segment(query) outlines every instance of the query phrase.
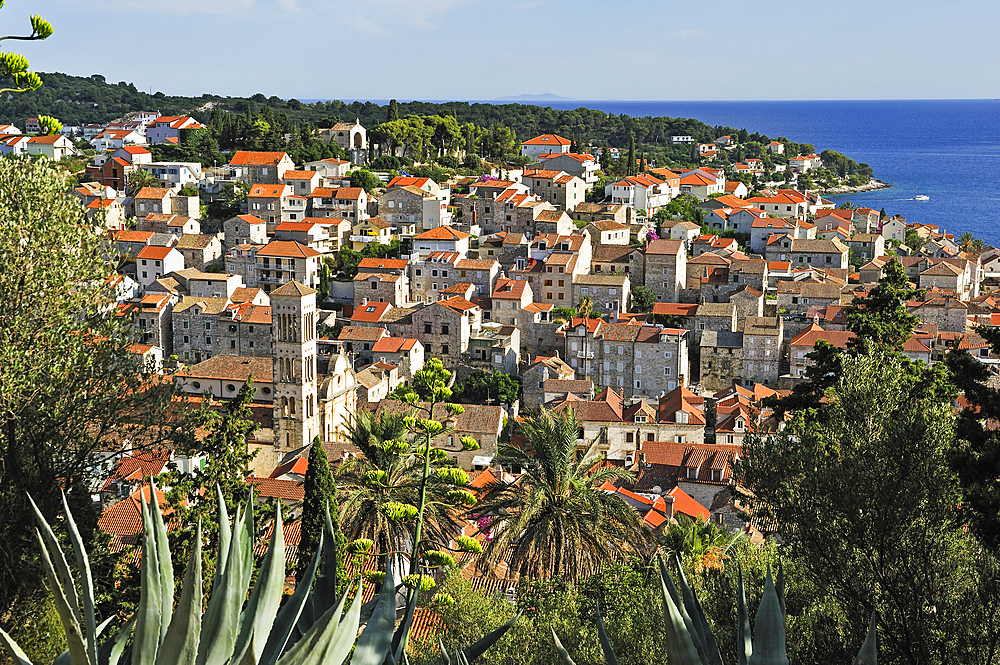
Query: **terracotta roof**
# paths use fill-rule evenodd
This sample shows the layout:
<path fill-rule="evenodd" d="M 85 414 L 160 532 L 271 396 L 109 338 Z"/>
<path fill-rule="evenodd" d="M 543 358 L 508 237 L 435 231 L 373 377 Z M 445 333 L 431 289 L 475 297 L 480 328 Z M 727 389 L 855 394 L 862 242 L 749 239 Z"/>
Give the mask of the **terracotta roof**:
<path fill-rule="evenodd" d="M 217 355 L 193 366 L 180 371 L 176 376 L 193 378 L 216 379 L 243 382 L 252 375 L 256 383 L 271 383 L 273 379 L 272 358 L 249 357 L 230 355 Z"/>
<path fill-rule="evenodd" d="M 409 261 L 405 259 L 364 258 L 359 262 L 359 269 L 383 269 L 404 270 L 409 266 Z"/>
<path fill-rule="evenodd" d="M 492 294 L 492 298 L 497 299 L 503 299 L 520 300 L 523 298 L 528 282 L 524 280 L 515 280 L 507 278 L 501 278 L 497 280 L 495 288 Z"/>
<path fill-rule="evenodd" d="M 446 226 L 439 226 L 422 233 L 414 237 L 414 240 L 458 240 L 470 237 L 470 234 L 459 231 Z"/>
<path fill-rule="evenodd" d="M 304 498 L 304 487 L 302 482 L 298 481 L 273 478 L 263 478 L 251 476 L 246 479 L 247 483 L 254 486 L 258 496 L 266 498 L 275 498 L 290 501 L 302 501 Z"/>
<path fill-rule="evenodd" d="M 378 302 L 370 302 L 365 305 L 360 305 L 356 307 L 351 319 L 352 322 L 356 321 L 361 322 L 378 322 L 386 311 L 392 307 L 392 303 Z"/>
<path fill-rule="evenodd" d="M 373 353 L 394 353 L 402 351 L 410 351 L 418 343 L 418 339 L 399 337 L 381 337 L 372 348 Z"/>
<path fill-rule="evenodd" d="M 373 327 L 345 326 L 340 332 L 337 340 L 344 341 L 366 341 L 375 342 L 388 335 L 384 328 Z"/>
<path fill-rule="evenodd" d="M 491 270 L 499 263 L 494 259 L 461 259 L 456 262 L 455 266 L 457 269 L 474 270 Z"/>
<path fill-rule="evenodd" d="M 174 249 L 170 247 L 163 247 L 151 245 L 147 245 L 137 254 L 137 258 L 142 259 L 146 259 L 163 260 Z"/>
<path fill-rule="evenodd" d="M 134 199 L 153 199 L 160 200 L 172 193 L 172 189 L 166 188 L 144 187 L 134 196 Z"/>
<path fill-rule="evenodd" d="M 147 484 L 137 490 L 127 498 L 117 502 L 104 511 L 98 520 L 98 528 L 113 537 L 109 546 L 114 553 L 120 551 L 126 547 L 137 543 L 135 536 L 141 532 L 143 527 L 142 522 L 140 501 L 150 502 L 150 488 Z M 163 508 L 165 497 L 163 490 L 157 489 L 155 493 L 157 503 Z"/>
<path fill-rule="evenodd" d="M 676 303 L 655 303 L 652 314 L 679 316 L 695 316 L 699 306 L 696 304 Z"/>
<path fill-rule="evenodd" d="M 283 152 L 265 152 L 243 151 L 236 151 L 231 158 L 230 165 L 239 166 L 261 166 L 276 165 L 288 155 Z"/>
<path fill-rule="evenodd" d="M 663 239 L 655 239 L 648 244 L 645 250 L 645 254 L 666 255 L 676 255 L 681 252 L 684 245 L 683 241 L 679 240 Z"/>
<path fill-rule="evenodd" d="M 522 145 L 552 145 L 567 146 L 573 143 L 569 140 L 554 134 L 544 134 L 522 142 Z"/>
<path fill-rule="evenodd" d="M 258 251 L 257 256 L 297 258 L 309 258 L 321 256 L 321 253 L 314 249 L 294 241 L 287 241 L 273 240 Z"/>
<path fill-rule="evenodd" d="M 308 470 L 308 458 L 302 454 L 295 454 L 276 467 L 270 475 L 270 479 L 278 479 L 282 476 L 288 474 L 305 475 Z"/>
<path fill-rule="evenodd" d="M 673 511 L 675 515 L 678 513 L 686 515 L 694 519 L 701 519 L 708 520 L 711 516 L 709 510 L 704 507 L 679 487 L 675 487 L 666 494 L 674 499 L 673 506 Z"/>
<path fill-rule="evenodd" d="M 821 339 L 829 342 L 837 348 L 847 348 L 847 342 L 854 337 L 854 333 L 849 331 L 826 331 L 814 323 L 800 333 L 790 342 L 790 346 L 801 346 L 812 347 Z"/>
<path fill-rule="evenodd" d="M 171 451 L 166 449 L 159 450 L 139 451 L 127 455 L 117 460 L 114 468 L 101 489 L 104 492 L 111 491 L 111 484 L 121 480 L 128 480 L 141 485 L 151 476 L 160 476 L 172 456 Z"/>
<path fill-rule="evenodd" d="M 252 186 L 247 195 L 248 198 L 252 197 L 271 198 L 278 198 L 284 195 L 288 186 L 283 184 L 261 184 L 259 183 Z"/>

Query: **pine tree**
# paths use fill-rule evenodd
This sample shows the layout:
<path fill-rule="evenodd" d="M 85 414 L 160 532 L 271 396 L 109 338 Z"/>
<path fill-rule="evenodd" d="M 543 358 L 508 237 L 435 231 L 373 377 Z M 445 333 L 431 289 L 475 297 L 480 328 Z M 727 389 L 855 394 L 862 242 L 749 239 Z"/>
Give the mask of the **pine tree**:
<path fill-rule="evenodd" d="M 387 114 L 387 122 L 392 122 L 398 120 L 399 116 L 398 111 L 398 104 L 396 99 L 391 99 L 389 102 Z"/>
<path fill-rule="evenodd" d="M 304 482 L 304 496 L 300 542 L 298 550 L 298 569 L 296 573 L 297 581 L 304 574 L 319 547 L 320 537 L 324 532 L 328 511 L 337 543 L 338 559 L 342 568 L 346 557 L 346 538 L 340 528 L 336 495 L 336 485 L 327 456 L 317 436 L 310 450 L 308 467 Z M 338 574 L 338 579 L 347 580 L 346 572 L 342 571 Z"/>

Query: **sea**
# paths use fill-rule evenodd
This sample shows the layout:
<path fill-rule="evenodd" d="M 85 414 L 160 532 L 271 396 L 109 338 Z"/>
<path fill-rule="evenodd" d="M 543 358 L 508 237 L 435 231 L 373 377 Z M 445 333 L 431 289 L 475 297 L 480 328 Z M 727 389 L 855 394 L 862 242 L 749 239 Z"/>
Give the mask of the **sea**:
<path fill-rule="evenodd" d="M 541 104 L 559 109 L 589 108 L 636 117 L 659 116 L 694 118 L 710 125 L 727 126 L 814 145 L 818 153 L 827 148 L 872 166 L 876 178 L 892 185 L 889 189 L 827 197 L 839 204 L 846 202 L 904 216 L 910 222 L 933 223 L 956 235 L 968 231 L 990 244 L 1000 247 L 1000 100 L 889 100 L 885 101 L 709 101 L 700 102 L 606 101 L 546 101 Z M 914 200 L 918 196 L 927 196 L 929 200 Z"/>

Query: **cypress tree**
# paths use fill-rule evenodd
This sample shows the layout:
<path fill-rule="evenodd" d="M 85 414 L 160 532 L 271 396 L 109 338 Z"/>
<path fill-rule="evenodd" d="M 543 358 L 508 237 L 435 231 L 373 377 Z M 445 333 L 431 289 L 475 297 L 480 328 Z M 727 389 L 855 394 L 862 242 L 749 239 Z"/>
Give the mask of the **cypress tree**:
<path fill-rule="evenodd" d="M 399 119 L 398 108 L 398 104 L 395 98 L 389 101 L 387 116 L 387 121 L 391 122 Z"/>
<path fill-rule="evenodd" d="M 324 531 L 326 519 L 326 507 L 328 506 L 339 553 L 338 558 L 342 567 L 346 557 L 346 539 L 339 525 L 339 516 L 336 498 L 336 485 L 327 456 L 317 436 L 313 442 L 309 455 L 308 466 L 304 482 L 304 495 L 300 543 L 298 551 L 298 567 L 296 575 L 297 582 L 308 568 L 318 548 L 321 535 Z M 342 569 L 337 578 L 346 582 L 346 573 Z"/>
<path fill-rule="evenodd" d="M 628 156 L 628 162 L 627 175 L 636 175 L 636 165 L 635 142 L 634 132 L 630 134 L 630 140 Z"/>

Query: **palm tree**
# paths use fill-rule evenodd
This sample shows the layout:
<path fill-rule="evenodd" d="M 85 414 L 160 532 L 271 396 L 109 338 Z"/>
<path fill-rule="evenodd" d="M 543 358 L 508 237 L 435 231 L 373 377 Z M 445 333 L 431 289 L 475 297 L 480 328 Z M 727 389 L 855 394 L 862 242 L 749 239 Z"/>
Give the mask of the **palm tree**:
<path fill-rule="evenodd" d="M 708 522 L 704 518 L 692 519 L 686 515 L 680 514 L 676 524 L 671 524 L 658 538 L 659 550 L 671 559 L 675 557 L 686 563 L 691 562 L 695 570 L 720 569 L 724 568 L 724 560 L 729 558 L 728 553 L 735 545 L 746 538 L 746 534 L 741 531 L 732 532 Z"/>
<path fill-rule="evenodd" d="M 961 251 L 966 252 L 971 250 L 976 239 L 972 232 L 966 231 L 959 236 L 958 240 L 958 244 Z"/>
<path fill-rule="evenodd" d="M 403 562 L 413 546 L 414 531 L 410 522 L 391 520 L 383 511 L 384 504 L 399 503 L 414 506 L 420 504 L 421 484 L 424 461 L 416 452 L 424 442 L 407 442 L 407 414 L 382 413 L 377 415 L 369 411 L 359 410 L 347 430 L 348 440 L 360 449 L 365 458 L 351 457 L 343 463 L 337 473 L 337 481 L 341 504 L 341 523 L 348 540 L 369 539 L 374 542 L 373 552 L 392 553 Z M 446 545 L 462 528 L 448 495 L 454 486 L 439 479 L 437 475 L 431 475 L 426 485 L 427 499 L 425 512 L 426 532 L 421 539 L 436 547 Z"/>
<path fill-rule="evenodd" d="M 584 296 L 580 298 L 577 309 L 577 312 L 580 318 L 587 319 L 593 310 L 593 303 L 591 298 L 587 296 Z"/>
<path fill-rule="evenodd" d="M 508 445 L 500 447 L 499 465 L 519 465 L 526 472 L 515 482 L 498 482 L 491 485 L 474 511 L 490 521 L 490 538 L 478 565 L 483 570 L 489 564 L 508 563 L 506 577 L 521 576 L 532 578 L 560 577 L 572 580 L 595 573 L 613 557 L 617 548 L 644 549 L 640 546 L 648 541 L 648 532 L 637 515 L 619 496 L 596 489 L 606 481 L 632 476 L 622 468 L 596 465 L 592 456 L 597 440 L 592 441 L 580 455 L 576 454 L 580 426 L 572 409 L 557 414 L 542 408 L 537 415 L 527 416 L 520 425 L 532 453 Z"/>
<path fill-rule="evenodd" d="M 154 186 L 158 183 L 158 179 L 149 171 L 139 168 L 130 172 L 126 177 L 126 186 L 129 193 L 134 195 L 144 188 Z"/>

